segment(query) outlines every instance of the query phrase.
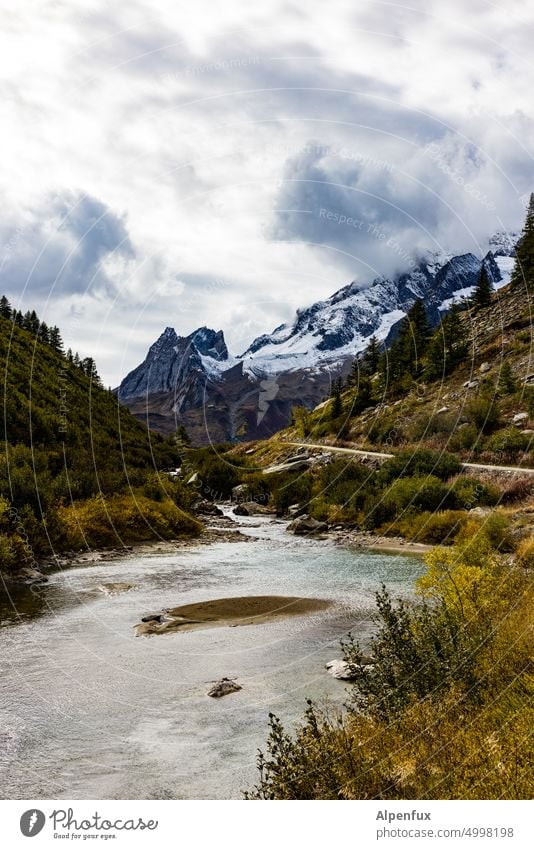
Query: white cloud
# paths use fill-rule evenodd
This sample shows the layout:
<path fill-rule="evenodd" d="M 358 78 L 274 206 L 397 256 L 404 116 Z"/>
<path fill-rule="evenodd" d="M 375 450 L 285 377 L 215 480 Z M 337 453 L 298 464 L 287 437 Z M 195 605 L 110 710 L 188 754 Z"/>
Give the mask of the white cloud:
<path fill-rule="evenodd" d="M 316 184 L 290 184 L 292 163 L 302 163 L 303 151 L 311 140 L 331 152 L 317 159 L 326 183 L 344 181 L 343 203 L 352 204 L 348 192 L 355 185 L 361 194 L 354 211 L 396 230 L 403 250 L 434 243 L 461 250 L 476 250 L 490 231 L 521 226 L 523 195 L 530 190 L 533 123 L 528 113 L 533 80 L 529 38 L 534 12 L 519 0 L 492 6 L 484 2 L 412 2 L 409 8 L 377 0 L 285 3 L 279 0 L 247 7 L 235 0 L 216 6 L 206 0 L 184 7 L 169 0 L 141 1 L 111 6 L 102 0 L 36 0 L 4 14 L 0 48 L 0 117 L 3 127 L 1 168 L 0 250 L 10 247 L 0 277 L 8 291 L 20 286 L 43 239 L 48 241 L 47 258 L 29 276 L 23 304 L 46 311 L 46 319 L 67 327 L 75 309 L 84 314 L 74 335 L 81 352 L 94 355 L 106 381 L 115 384 L 138 360 L 167 323 L 186 334 L 202 323 L 224 328 L 232 351 L 244 349 L 252 337 L 290 318 L 295 307 L 326 296 L 356 274 L 364 279 L 366 264 L 381 273 L 399 261 L 373 240 L 352 240 L 350 232 L 312 229 L 293 212 L 280 232 L 280 202 L 319 201 Z M 106 232 L 93 230 L 85 218 L 66 232 L 58 230 L 52 199 L 85 196 L 105 212 Z M 326 247 L 320 251 L 308 243 L 319 238 Z M 333 205 L 341 204 L 338 188 L 331 195 Z M 438 157 L 428 154 L 428 145 L 437 145 Z"/>

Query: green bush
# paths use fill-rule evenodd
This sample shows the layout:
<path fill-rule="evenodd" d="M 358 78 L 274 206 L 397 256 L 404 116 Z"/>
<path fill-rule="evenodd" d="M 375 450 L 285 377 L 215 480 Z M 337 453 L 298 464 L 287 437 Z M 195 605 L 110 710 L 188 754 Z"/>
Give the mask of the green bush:
<path fill-rule="evenodd" d="M 279 515 L 285 515 L 289 506 L 296 504 L 307 504 L 311 496 L 312 488 L 312 480 L 310 472 L 301 473 L 293 472 L 275 475 L 272 484 L 272 496 L 273 502 Z"/>
<path fill-rule="evenodd" d="M 489 505 L 493 506 L 499 502 L 500 495 L 499 491 L 496 487 L 471 477 L 466 476 L 462 476 L 453 481 L 451 492 L 451 496 L 457 508 L 469 510 L 479 505 Z"/>
<path fill-rule="evenodd" d="M 442 480 L 446 480 L 460 471 L 461 463 L 457 457 L 446 452 L 441 452 L 428 449 L 417 449 L 412 451 L 408 450 L 401 451 L 394 457 L 386 461 L 382 466 L 379 473 L 379 478 L 382 482 L 387 483 L 397 478 L 414 476 L 431 475 Z"/>
<path fill-rule="evenodd" d="M 482 433 L 490 433 L 498 427 L 500 419 L 500 408 L 493 394 L 484 394 L 472 399 L 465 407 L 465 412 L 470 422 Z"/>

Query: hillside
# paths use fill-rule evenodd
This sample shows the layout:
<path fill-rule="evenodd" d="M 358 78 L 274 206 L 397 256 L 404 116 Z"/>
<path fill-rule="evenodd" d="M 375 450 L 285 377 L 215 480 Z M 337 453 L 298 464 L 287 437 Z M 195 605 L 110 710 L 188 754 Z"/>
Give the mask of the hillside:
<path fill-rule="evenodd" d="M 196 532 L 198 523 L 178 509 L 182 502 L 187 507 L 188 496 L 176 487 L 170 500 L 154 472 L 180 461 L 175 442 L 151 433 L 122 406 L 111 392 L 102 388 L 93 362 L 63 353 L 60 337 L 50 342 L 47 328 L 45 334 L 36 316 L 10 316 L 9 306 L 4 303 L 0 326 L 0 367 L 2 376 L 3 434 L 0 468 L 0 564 L 4 577 L 37 568 L 40 559 L 59 551 L 97 546 L 123 545 L 134 540 Z"/>

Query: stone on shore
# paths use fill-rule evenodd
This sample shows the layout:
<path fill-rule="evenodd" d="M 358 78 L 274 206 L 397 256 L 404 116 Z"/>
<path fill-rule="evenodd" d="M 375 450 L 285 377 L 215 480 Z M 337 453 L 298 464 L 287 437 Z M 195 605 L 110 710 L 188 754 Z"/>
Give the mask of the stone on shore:
<path fill-rule="evenodd" d="M 337 659 L 326 663 L 325 667 L 334 678 L 341 680 L 354 680 L 354 675 L 351 670 L 350 665 L 344 660 Z"/>
<path fill-rule="evenodd" d="M 215 698 L 219 698 L 240 690 L 243 688 L 236 681 L 225 677 L 223 677 L 211 687 L 207 694 L 210 697 Z"/>

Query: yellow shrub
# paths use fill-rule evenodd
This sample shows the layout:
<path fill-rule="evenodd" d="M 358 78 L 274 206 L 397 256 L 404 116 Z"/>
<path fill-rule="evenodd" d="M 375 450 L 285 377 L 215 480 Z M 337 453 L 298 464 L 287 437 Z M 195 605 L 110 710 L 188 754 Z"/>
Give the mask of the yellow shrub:
<path fill-rule="evenodd" d="M 534 568 L 534 536 L 530 536 L 522 541 L 519 545 L 516 551 L 516 563 L 521 567 L 530 569 Z"/>
<path fill-rule="evenodd" d="M 107 547 L 132 542 L 148 541 L 159 538 L 168 539 L 180 536 L 193 536 L 200 532 L 201 526 L 197 520 L 179 508 L 168 498 L 158 501 L 134 494 L 107 497 L 98 496 L 57 510 L 57 518 L 62 530 L 66 546 L 75 549 L 86 547 Z"/>

